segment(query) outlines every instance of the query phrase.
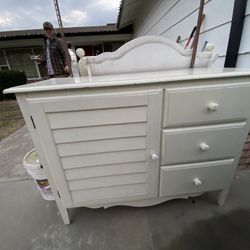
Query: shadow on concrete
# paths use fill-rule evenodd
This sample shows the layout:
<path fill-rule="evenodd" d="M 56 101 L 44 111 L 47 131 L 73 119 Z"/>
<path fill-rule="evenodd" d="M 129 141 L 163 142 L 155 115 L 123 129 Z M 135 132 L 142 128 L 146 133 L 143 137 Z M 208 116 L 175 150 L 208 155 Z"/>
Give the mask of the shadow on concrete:
<path fill-rule="evenodd" d="M 183 231 L 177 238 L 175 238 L 169 246 L 165 248 L 161 248 L 161 250 L 193 250 L 197 249 L 208 250 L 250 250 L 250 210 L 237 209 L 233 211 L 226 214 L 220 215 L 215 216 L 209 219 L 198 221 L 187 227 Z"/>

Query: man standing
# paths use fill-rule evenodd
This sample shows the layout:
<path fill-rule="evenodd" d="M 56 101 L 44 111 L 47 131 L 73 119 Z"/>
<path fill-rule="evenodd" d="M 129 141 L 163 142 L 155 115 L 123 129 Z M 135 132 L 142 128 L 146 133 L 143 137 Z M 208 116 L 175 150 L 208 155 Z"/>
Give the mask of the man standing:
<path fill-rule="evenodd" d="M 43 24 L 44 33 L 46 38 L 45 43 L 46 43 L 45 50 L 45 57 L 43 62 L 46 66 L 47 67 L 48 77 L 52 78 L 55 77 L 67 77 L 71 75 L 71 62 L 69 53 L 67 49 L 62 40 L 56 37 L 54 29 L 52 24 L 51 23 L 46 21 Z"/>

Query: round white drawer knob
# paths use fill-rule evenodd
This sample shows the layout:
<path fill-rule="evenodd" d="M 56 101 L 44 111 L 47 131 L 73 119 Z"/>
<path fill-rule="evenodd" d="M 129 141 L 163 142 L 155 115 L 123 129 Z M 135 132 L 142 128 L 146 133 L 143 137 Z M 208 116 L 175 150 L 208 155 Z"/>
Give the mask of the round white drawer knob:
<path fill-rule="evenodd" d="M 195 186 L 199 186 L 202 185 L 202 181 L 198 178 L 195 178 L 193 181 L 193 182 Z"/>
<path fill-rule="evenodd" d="M 200 150 L 204 151 L 208 151 L 210 147 L 209 146 L 209 145 L 203 142 L 204 143 L 201 143 L 199 147 L 200 147 Z"/>
<path fill-rule="evenodd" d="M 151 157 L 153 159 L 151 160 L 155 160 L 159 159 L 159 156 L 157 154 L 153 153 Z"/>
<path fill-rule="evenodd" d="M 211 111 L 217 111 L 219 107 L 219 104 L 214 102 L 210 102 L 207 106 L 208 110 Z"/>

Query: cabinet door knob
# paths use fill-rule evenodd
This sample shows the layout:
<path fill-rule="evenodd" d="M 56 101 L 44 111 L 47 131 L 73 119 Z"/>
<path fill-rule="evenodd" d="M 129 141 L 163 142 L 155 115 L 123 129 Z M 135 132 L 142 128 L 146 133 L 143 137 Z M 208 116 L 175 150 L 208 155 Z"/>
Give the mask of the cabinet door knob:
<path fill-rule="evenodd" d="M 194 178 L 193 182 L 195 186 L 199 186 L 202 185 L 202 181 L 198 178 Z"/>
<path fill-rule="evenodd" d="M 159 159 L 159 156 L 157 154 L 153 153 L 151 157 L 153 159 L 151 160 L 155 160 Z"/>
<path fill-rule="evenodd" d="M 201 151 L 208 151 L 210 147 L 209 145 L 203 142 L 199 145 Z"/>
<path fill-rule="evenodd" d="M 214 102 L 210 102 L 207 106 L 207 109 L 210 111 L 217 111 L 219 107 L 219 104 Z"/>

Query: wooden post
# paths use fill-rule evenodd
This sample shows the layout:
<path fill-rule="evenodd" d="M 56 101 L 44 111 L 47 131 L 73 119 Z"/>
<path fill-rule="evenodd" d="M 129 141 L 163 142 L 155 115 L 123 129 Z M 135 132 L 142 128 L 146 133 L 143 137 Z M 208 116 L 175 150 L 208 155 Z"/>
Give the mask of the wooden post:
<path fill-rule="evenodd" d="M 190 68 L 194 68 L 195 60 L 198 44 L 200 29 L 201 28 L 203 12 L 205 0 L 200 0 L 199 15 L 198 13 L 197 27 L 194 40 L 192 56 L 190 67 Z"/>

